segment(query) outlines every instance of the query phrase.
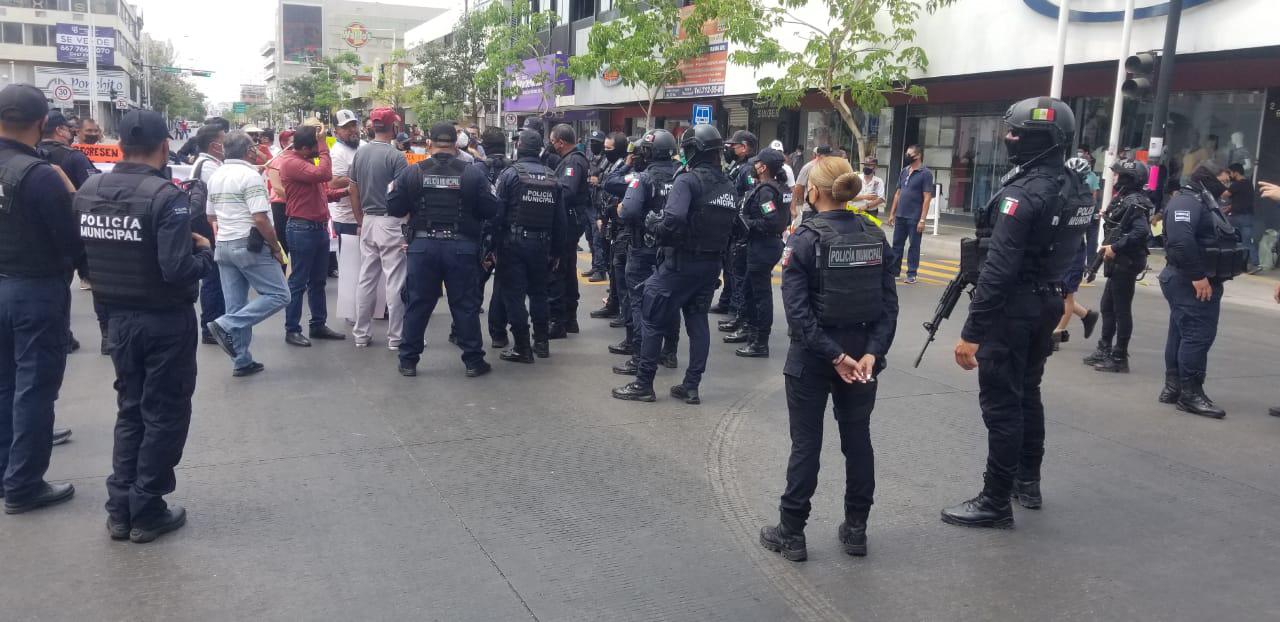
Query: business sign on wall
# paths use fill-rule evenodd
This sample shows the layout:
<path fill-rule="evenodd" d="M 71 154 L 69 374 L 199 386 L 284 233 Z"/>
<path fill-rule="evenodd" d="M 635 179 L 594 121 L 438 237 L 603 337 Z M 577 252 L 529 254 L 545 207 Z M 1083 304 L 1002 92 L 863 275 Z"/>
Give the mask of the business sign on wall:
<path fill-rule="evenodd" d="M 557 53 L 523 61 L 520 68 L 513 67 L 505 84 L 509 86 L 514 85 L 520 89 L 520 94 L 504 101 L 502 109 L 517 112 L 527 112 L 542 111 L 545 102 L 547 108 L 555 107 L 558 96 L 574 95 L 574 80 L 567 74 L 568 55 L 564 53 Z"/>
<path fill-rule="evenodd" d="M 693 98 L 724 95 L 725 89 L 726 68 L 728 59 L 728 44 L 724 36 L 724 28 L 718 21 L 712 20 L 703 25 L 703 32 L 708 38 L 708 47 L 705 53 L 680 65 L 683 81 L 664 89 L 664 97 L 669 98 Z M 693 5 L 681 9 L 681 20 L 685 19 L 694 10 Z M 683 30 L 679 36 L 684 37 Z"/>
<path fill-rule="evenodd" d="M 343 37 L 348 46 L 358 49 L 365 46 L 368 42 L 370 38 L 370 32 L 366 26 L 359 22 L 352 22 L 346 26 L 343 33 Z"/>
<path fill-rule="evenodd" d="M 57 23 L 55 37 L 57 61 L 65 63 L 88 64 L 89 36 L 89 27 L 85 25 Z M 116 43 L 116 37 L 114 27 L 95 27 L 96 39 L 95 41 L 98 65 L 114 65 L 114 54 Z"/>
<path fill-rule="evenodd" d="M 55 89 L 60 86 L 70 87 L 76 99 L 88 100 L 90 83 L 87 69 L 80 68 L 44 67 L 37 65 L 34 69 L 35 86 L 41 89 L 48 97 L 53 98 Z M 116 70 L 100 70 L 97 72 L 99 97 L 106 98 L 113 89 L 119 94 L 130 95 L 130 80 L 124 72 Z"/>
<path fill-rule="evenodd" d="M 285 61 L 302 62 L 318 58 L 322 54 L 323 44 L 322 7 L 306 5 L 282 4 L 282 37 L 281 50 Z"/>

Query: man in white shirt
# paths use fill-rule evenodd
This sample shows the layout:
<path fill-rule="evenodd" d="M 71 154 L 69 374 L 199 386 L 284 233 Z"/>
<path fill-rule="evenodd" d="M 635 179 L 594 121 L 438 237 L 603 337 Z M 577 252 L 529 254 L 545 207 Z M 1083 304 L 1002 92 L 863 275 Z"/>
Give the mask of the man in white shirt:
<path fill-rule="evenodd" d="M 364 143 L 360 139 L 359 119 L 352 111 L 343 109 L 337 112 L 337 127 L 333 130 L 336 141 L 330 150 L 333 177 L 329 184 L 330 188 L 337 190 L 348 187 L 350 183 L 349 172 L 357 149 Z M 353 210 L 350 195 L 329 204 L 334 231 L 338 236 L 340 246 L 342 235 L 358 235 L 358 222 Z"/>
<path fill-rule="evenodd" d="M 387 187 L 408 164 L 403 154 L 392 145 L 400 119 L 391 108 L 377 108 L 370 113 L 376 138 L 360 148 L 349 170 L 351 197 L 360 223 L 361 267 L 356 287 L 356 313 L 352 334 L 356 347 L 366 347 L 371 343 L 370 326 L 377 302 L 377 292 L 381 284 L 385 286 L 388 313 L 387 344 L 389 349 L 397 350 L 400 346 L 403 322 L 404 303 L 399 294 L 405 283 L 407 266 L 402 229 L 405 220 L 387 215 Z"/>
<path fill-rule="evenodd" d="M 210 179 L 220 166 L 224 157 L 224 141 L 227 129 L 220 123 L 205 123 L 196 133 L 192 140 L 199 153 L 194 162 L 192 176 L 203 182 L 207 188 Z M 218 272 L 212 272 L 202 279 L 199 298 L 202 344 L 216 344 L 216 341 L 206 328 L 208 323 L 226 313 Z M 192 206 L 193 210 L 192 231 L 213 240 L 213 232 L 209 227 L 208 220 L 200 215 L 201 207 L 206 215 L 212 212 L 207 204 L 203 206 Z"/>
<path fill-rule="evenodd" d="M 853 200 L 852 206 L 864 212 L 873 216 L 877 215 L 881 206 L 885 204 L 885 189 L 883 179 L 875 175 L 878 160 L 873 156 L 868 156 L 862 160 L 862 193 Z"/>
<path fill-rule="evenodd" d="M 208 179 L 208 218 L 216 234 L 215 260 L 218 266 L 226 313 L 205 326 L 233 361 L 233 377 L 249 376 L 263 371 L 264 365 L 253 360 L 249 350 L 253 327 L 285 307 L 291 297 L 281 267 L 285 258 L 276 237 L 265 181 L 254 165 L 244 159 L 258 148 L 249 134 L 238 130 L 227 134 L 224 143 L 226 160 Z M 258 296 L 249 302 L 248 291 L 251 286 Z"/>
<path fill-rule="evenodd" d="M 829 145 L 820 145 L 814 149 L 814 157 L 802 166 L 798 177 L 793 185 L 792 212 L 793 221 L 798 215 L 805 218 L 814 213 L 811 206 L 805 200 L 809 174 L 816 162 L 820 159 L 831 155 L 833 150 Z"/>

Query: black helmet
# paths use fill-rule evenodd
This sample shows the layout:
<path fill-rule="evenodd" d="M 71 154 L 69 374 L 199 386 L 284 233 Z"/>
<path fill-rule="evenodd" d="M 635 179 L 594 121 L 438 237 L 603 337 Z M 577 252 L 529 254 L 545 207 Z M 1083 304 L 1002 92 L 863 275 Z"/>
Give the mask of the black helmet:
<path fill-rule="evenodd" d="M 1072 142 L 1075 132 L 1075 117 L 1070 107 L 1060 100 L 1050 97 L 1038 97 L 1022 100 L 1012 105 L 1005 113 L 1004 120 L 1018 140 L 1016 144 L 1009 144 L 1009 157 L 1014 163 L 1023 164 L 1056 149 L 1065 150 Z"/>
<path fill-rule="evenodd" d="M 755 156 L 754 160 L 759 162 L 765 165 L 771 175 L 777 175 L 782 169 L 785 162 L 785 156 L 781 152 L 771 149 L 765 149 Z"/>
<path fill-rule="evenodd" d="M 725 146 L 722 136 L 714 126 L 707 124 L 699 124 L 685 131 L 680 140 L 680 146 L 686 157 L 691 159 L 695 155 L 702 153 L 722 150 Z"/>
<path fill-rule="evenodd" d="M 1112 165 L 1111 170 L 1119 177 L 1127 177 L 1133 179 L 1132 185 L 1136 187 L 1141 187 L 1147 184 L 1149 177 L 1149 169 L 1145 163 L 1135 160 L 1126 159 L 1119 160 Z"/>
<path fill-rule="evenodd" d="M 636 151 L 649 162 L 655 162 L 663 160 L 670 160 L 676 153 L 678 147 L 676 139 L 669 131 L 662 129 L 648 130 L 636 145 Z"/>

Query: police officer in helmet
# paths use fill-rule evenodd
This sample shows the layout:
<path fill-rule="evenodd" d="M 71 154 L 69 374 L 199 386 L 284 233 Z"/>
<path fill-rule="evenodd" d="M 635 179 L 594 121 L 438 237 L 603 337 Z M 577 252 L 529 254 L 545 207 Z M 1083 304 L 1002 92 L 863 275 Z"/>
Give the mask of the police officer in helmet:
<path fill-rule="evenodd" d="M 68 326 L 70 296 L 66 278 L 84 253 L 71 205 L 73 188 L 68 178 L 46 162 L 35 148 L 43 133 L 48 107 L 43 92 L 28 84 L 10 84 L 0 91 L 0 312 L 8 319 L 0 325 L 0 339 L 9 345 L 2 353 L 8 373 L 0 376 L 0 386 L 8 400 L 0 410 L 0 492 L 7 514 L 17 514 L 68 500 L 75 493 L 71 483 L 49 484 L 44 480 L 54 441 L 54 405 L 63 380 L 69 339 Z"/>
<path fill-rule="evenodd" d="M 717 303 L 711 311 L 718 314 L 728 313 L 734 317 L 718 322 L 718 329 L 723 332 L 736 332 L 746 323 L 743 310 L 743 297 L 746 268 L 745 243 L 739 230 L 732 240 L 730 248 L 725 257 L 723 269 L 723 286 Z M 748 130 L 738 130 L 726 143 L 729 161 L 727 173 L 737 201 L 741 202 L 755 182 L 753 159 L 758 149 L 758 138 Z M 745 341 L 745 339 L 735 339 L 728 342 L 735 343 Z"/>
<path fill-rule="evenodd" d="M 710 338 L 707 316 L 729 240 L 729 233 L 737 212 L 733 188 L 721 167 L 723 140 L 715 126 L 700 124 L 686 131 L 681 138 L 680 146 L 686 159 L 686 170 L 676 176 L 662 212 L 648 216 L 649 230 L 661 248 L 661 258 L 656 272 L 645 284 L 642 305 L 642 342 L 637 375 L 633 382 L 612 391 L 614 398 L 654 402 L 653 382 L 662 346 L 661 337 L 669 333 L 682 312 L 689 338 L 690 361 L 683 382 L 669 390 L 672 396 L 690 403 L 699 403 L 698 388 L 706 365 Z"/>
<path fill-rule="evenodd" d="M 669 131 L 659 129 L 647 132 L 635 146 L 635 151 L 630 159 L 633 172 L 630 176 L 622 202 L 618 208 L 618 215 L 630 241 L 625 275 L 630 322 L 626 324 L 626 336 L 622 344 L 609 346 L 610 353 L 632 355 L 628 361 L 613 368 L 614 373 L 635 376 L 639 370 L 639 354 L 642 350 L 643 322 L 642 306 L 646 281 L 656 272 L 659 251 L 656 238 L 645 230 L 645 222 L 650 214 L 661 214 L 671 192 L 676 171 L 676 164 L 673 158 L 678 148 L 677 141 Z M 678 320 L 669 326 L 665 334 L 659 337 L 663 342 L 660 361 L 675 360 L 678 343 Z M 668 367 L 676 367 L 673 361 Z"/>
<path fill-rule="evenodd" d="M 872 218 L 843 209 L 861 191 L 862 181 L 844 158 L 823 158 L 809 174 L 806 201 L 819 212 L 798 227 L 783 253 L 783 300 L 792 341 L 783 367 L 793 448 L 788 465 L 786 489 L 781 499 L 779 524 L 761 529 L 760 544 L 794 562 L 808 558 L 804 534 L 819 469 L 823 422 L 830 395 L 845 457 L 846 490 L 844 500 L 844 521 L 836 534 L 848 555 L 867 555 L 867 520 L 874 490 L 874 461 L 869 432 L 869 419 L 875 403 L 878 375 L 886 366 L 885 358 L 895 336 L 898 306 L 891 247 Z"/>
<path fill-rule="evenodd" d="M 108 479 L 108 529 L 110 537 L 146 543 L 185 524 L 186 512 L 179 506 L 168 506 L 162 497 L 176 489 L 174 469 L 182 455 L 190 423 L 200 329 L 193 306 L 201 279 L 216 269 L 209 240 L 191 230 L 189 196 L 172 183 L 167 170 L 168 134 L 164 117 L 155 111 L 133 110 L 119 122 L 123 158 L 110 173 L 90 178 L 75 196 L 74 207 L 79 215 L 94 299 L 108 309 L 112 361 L 115 368 L 118 410 L 112 474 Z"/>
<path fill-rule="evenodd" d="M 580 214 L 580 222 L 589 243 L 592 259 L 591 268 L 580 274 L 593 283 L 606 281 L 608 264 L 606 253 L 607 244 L 602 236 L 603 232 L 600 226 L 600 206 L 597 189 L 598 182 L 611 162 L 605 152 L 605 144 L 608 139 L 603 131 L 593 130 L 587 133 L 585 140 L 589 162 L 588 180 L 590 191 L 584 214 Z"/>
<path fill-rule="evenodd" d="M 741 204 L 741 226 L 745 246 L 742 250 L 744 274 L 741 318 L 746 322 L 738 328 L 746 337 L 746 345 L 737 349 L 735 355 L 743 357 L 756 358 L 769 356 L 769 338 L 773 322 L 772 271 L 783 253 L 782 234 L 790 223 L 791 190 L 786 185 L 787 180 L 783 166 L 786 158 L 780 151 L 765 149 L 753 161 L 753 169 L 750 173 L 756 181 Z"/>
<path fill-rule="evenodd" d="M 485 157 L 476 161 L 475 165 L 482 170 L 490 184 L 496 184 L 498 177 L 513 164 L 507 155 L 507 135 L 501 128 L 489 127 L 481 135 L 480 141 Z M 507 327 L 508 320 L 503 303 L 499 284 L 495 279 L 490 298 L 487 316 L 487 323 L 494 348 L 508 348 Z M 478 292 L 482 297 L 485 286 L 496 270 L 493 254 L 496 243 L 496 230 L 501 223 L 491 220 L 485 230 L 486 243 L 482 249 L 487 254 L 482 259 L 482 267 Z M 451 334 L 456 342 L 456 331 L 451 328 Z"/>
<path fill-rule="evenodd" d="M 1212 160 L 1200 164 L 1164 207 L 1165 244 L 1167 264 L 1159 276 L 1160 287 L 1170 307 L 1169 327 L 1165 351 L 1166 382 L 1158 400 L 1163 403 L 1173 403 L 1181 411 L 1212 418 L 1222 418 L 1227 414 L 1204 393 L 1203 386 L 1207 369 L 1208 352 L 1215 339 L 1225 282 L 1245 271 L 1248 259 L 1247 249 L 1240 244 L 1240 236 L 1222 212 L 1218 203 L 1229 181 L 1228 171 Z"/>
<path fill-rule="evenodd" d="M 1147 245 L 1150 234 L 1149 219 L 1154 207 L 1144 191 L 1150 173 L 1146 164 L 1136 160 L 1127 159 L 1115 162 L 1111 168 L 1116 177 L 1116 194 L 1104 217 L 1104 244 L 1098 252 L 1102 255 L 1104 273 L 1107 279 L 1100 303 L 1102 322 L 1100 338 L 1094 353 L 1084 359 L 1084 363 L 1099 371 L 1129 373 L 1128 348 L 1133 328 L 1132 304 L 1134 296 L 1137 276 L 1146 269 Z"/>
<path fill-rule="evenodd" d="M 542 137 L 532 130 L 522 130 L 517 143 L 517 161 L 498 177 L 496 190 L 505 215 L 498 223 L 495 233 L 497 286 L 513 337 L 512 347 L 500 354 L 501 360 L 533 364 L 535 354 L 540 358 L 549 358 L 547 279 L 555 257 L 554 249 L 564 246 L 565 217 L 560 190 L 554 172 L 542 165 L 539 157 L 543 144 Z M 532 345 L 530 341 L 530 317 L 532 321 Z"/>
<path fill-rule="evenodd" d="M 552 274 L 549 294 L 551 315 L 550 338 L 555 339 L 565 338 L 568 333 L 579 333 L 579 327 L 576 317 L 580 296 L 577 278 L 577 262 L 576 247 L 578 239 L 583 235 L 584 216 L 589 208 L 591 197 L 591 188 L 587 181 L 590 165 L 585 155 L 577 149 L 577 137 L 572 127 L 566 124 L 558 124 L 552 129 L 548 143 L 552 151 L 559 155 L 560 161 L 554 169 L 561 191 L 566 212 L 567 225 L 563 243 L 557 251 L 558 264 Z"/>
<path fill-rule="evenodd" d="M 408 260 L 404 297 L 406 302 L 403 339 L 399 352 L 399 374 L 408 377 L 416 376 L 429 318 L 445 287 L 456 332 L 456 345 L 461 349 L 467 377 L 479 377 L 492 370 L 485 360 L 479 318 L 480 238 L 484 221 L 499 215 L 500 206 L 491 186 L 480 168 L 465 163 L 456 156 L 457 130 L 452 122 L 436 122 L 430 130 L 430 157 L 401 171 L 392 183 L 388 196 L 388 214 L 394 217 L 410 216 L 407 256 Z"/>
<path fill-rule="evenodd" d="M 597 171 L 592 179 L 596 187 L 595 200 L 600 217 L 600 226 L 608 273 L 609 291 L 603 307 L 590 311 L 589 317 L 610 320 L 611 326 L 617 327 L 625 324 L 626 310 L 630 306 L 624 302 L 625 292 L 626 241 L 622 241 L 620 223 L 616 208 L 626 189 L 626 183 L 622 182 L 620 194 L 618 186 L 609 187 L 608 183 L 618 172 L 628 168 L 627 159 L 630 143 L 624 133 L 614 132 L 605 138 L 602 169 Z"/>
<path fill-rule="evenodd" d="M 943 522 L 972 527 L 1013 527 L 1010 497 L 1015 494 L 1023 508 L 1040 508 L 1040 468 L 1044 450 L 1044 410 L 1039 391 L 1046 361 L 1052 350 L 1052 331 L 1063 313 L 1065 277 L 1095 210 L 1093 203 L 1081 206 L 1067 200 L 1073 190 L 1064 159 L 1073 139 L 1076 123 L 1070 107 L 1055 98 L 1039 97 L 1016 102 L 1005 114 L 1007 152 L 1014 167 L 1002 180 L 1002 186 L 982 210 L 975 214 L 977 242 L 962 244 L 962 266 L 976 266 L 979 271 L 966 322 L 954 352 L 957 364 L 966 370 L 979 369 L 979 401 L 988 433 L 988 455 L 983 490 L 976 497 L 941 511 Z"/>

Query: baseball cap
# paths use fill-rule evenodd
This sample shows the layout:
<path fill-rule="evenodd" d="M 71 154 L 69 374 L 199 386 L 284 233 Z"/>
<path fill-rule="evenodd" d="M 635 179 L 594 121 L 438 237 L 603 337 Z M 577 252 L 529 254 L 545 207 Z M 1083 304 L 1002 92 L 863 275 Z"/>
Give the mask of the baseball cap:
<path fill-rule="evenodd" d="M 814 152 L 819 155 L 831 155 L 833 152 L 832 146 L 823 144 L 825 145 L 820 145 L 815 148 Z"/>
<path fill-rule="evenodd" d="M 784 151 L 783 143 L 779 140 L 774 140 L 770 143 L 769 148 L 780 152 Z"/>
<path fill-rule="evenodd" d="M 62 111 L 58 110 L 53 110 L 48 112 L 46 119 L 46 129 L 61 126 L 72 127 L 71 122 L 66 117 Z"/>
<path fill-rule="evenodd" d="M 161 113 L 148 110 L 138 110 L 134 109 L 125 114 L 118 126 L 120 137 L 120 145 L 127 147 L 140 147 L 146 149 L 153 149 L 169 138 L 167 125 Z"/>
<path fill-rule="evenodd" d="M 261 133 L 264 131 L 259 127 L 249 124 L 244 126 L 240 129 L 246 133 Z"/>
<path fill-rule="evenodd" d="M 751 132 L 744 130 L 737 130 L 728 141 L 724 142 L 729 145 L 736 144 L 747 144 L 753 146 L 758 145 L 758 138 Z"/>
<path fill-rule="evenodd" d="M 451 146 L 457 142 L 457 131 L 452 122 L 442 121 L 434 124 L 431 128 L 428 136 L 434 146 Z"/>
<path fill-rule="evenodd" d="M 606 137 L 603 131 L 598 130 L 593 130 L 588 133 L 587 138 L 588 141 L 593 141 L 603 143 Z"/>
<path fill-rule="evenodd" d="M 337 126 L 341 127 L 353 122 L 358 123 L 359 121 L 358 117 L 352 110 L 342 109 L 337 112 L 336 116 L 337 122 Z"/>
<path fill-rule="evenodd" d="M 45 95 L 37 88 L 28 84 L 10 84 L 0 91 L 0 119 L 14 123 L 30 123 L 45 117 L 49 110 Z"/>
<path fill-rule="evenodd" d="M 380 125 L 385 128 L 395 123 L 401 122 L 401 119 L 392 108 L 386 107 L 374 109 L 370 114 L 370 118 L 376 126 Z"/>
<path fill-rule="evenodd" d="M 279 133 L 279 140 L 281 144 L 286 144 L 290 142 L 296 131 L 289 129 L 287 129 Z"/>

